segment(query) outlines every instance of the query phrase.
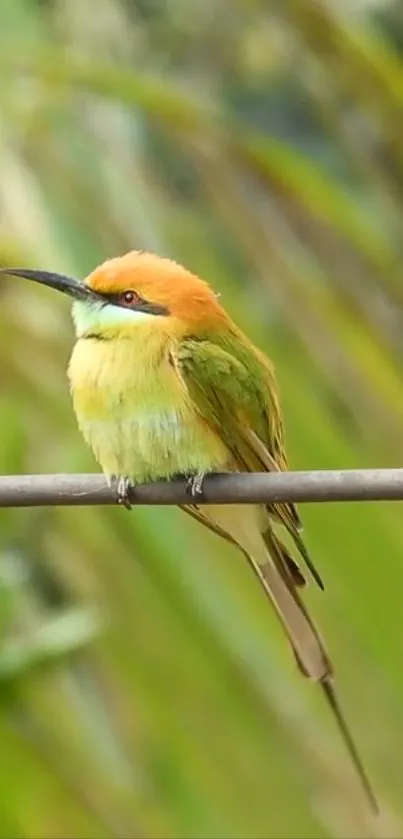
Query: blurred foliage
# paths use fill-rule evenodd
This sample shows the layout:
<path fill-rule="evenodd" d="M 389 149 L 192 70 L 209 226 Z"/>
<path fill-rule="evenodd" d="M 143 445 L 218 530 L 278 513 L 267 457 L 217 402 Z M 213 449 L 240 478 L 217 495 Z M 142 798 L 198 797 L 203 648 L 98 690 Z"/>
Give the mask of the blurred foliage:
<path fill-rule="evenodd" d="M 3 0 L 0 10 L 0 261 L 84 275 L 104 258 L 140 247 L 177 258 L 211 282 L 236 320 L 275 360 L 282 392 L 291 464 L 295 469 L 400 465 L 403 435 L 403 154 L 401 140 L 403 93 L 403 17 L 401 3 L 324 0 L 283 0 L 279 2 L 156 0 Z M 325 595 L 309 590 L 306 598 L 333 650 L 342 701 L 385 811 L 374 824 L 338 737 L 314 686 L 301 682 L 280 632 L 240 555 L 177 510 L 41 509 L 2 512 L 0 526 L 0 837 L 296 837 L 402 836 L 403 688 L 400 615 L 403 579 L 403 533 L 400 504 L 307 506 L 303 512 L 309 546 L 327 582 Z M 76 430 L 64 374 L 73 335 L 65 300 L 14 278 L 0 280 L 1 473 L 94 471 L 93 460 Z"/>

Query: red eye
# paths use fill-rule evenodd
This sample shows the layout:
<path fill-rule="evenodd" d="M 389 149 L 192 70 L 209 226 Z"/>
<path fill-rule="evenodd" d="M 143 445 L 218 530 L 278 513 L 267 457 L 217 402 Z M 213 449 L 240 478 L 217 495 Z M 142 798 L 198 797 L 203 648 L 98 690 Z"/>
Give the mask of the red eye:
<path fill-rule="evenodd" d="M 127 290 L 120 295 L 120 301 L 122 305 L 128 306 L 132 306 L 138 302 L 139 298 L 135 291 L 131 290 Z"/>

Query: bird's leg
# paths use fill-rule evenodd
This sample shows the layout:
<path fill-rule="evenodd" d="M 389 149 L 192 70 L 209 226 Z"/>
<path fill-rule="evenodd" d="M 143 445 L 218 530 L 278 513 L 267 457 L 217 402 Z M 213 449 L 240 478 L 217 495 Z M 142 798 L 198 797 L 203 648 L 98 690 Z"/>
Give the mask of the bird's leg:
<path fill-rule="evenodd" d="M 203 495 L 203 487 L 204 481 L 206 474 L 205 472 L 200 472 L 193 475 L 189 476 L 186 482 L 186 486 L 187 490 L 194 499 Z"/>
<path fill-rule="evenodd" d="M 133 509 L 130 499 L 130 491 L 134 485 L 132 481 L 128 477 L 124 476 L 116 476 L 114 480 L 115 485 L 116 489 L 117 499 L 117 503 L 129 510 Z"/>

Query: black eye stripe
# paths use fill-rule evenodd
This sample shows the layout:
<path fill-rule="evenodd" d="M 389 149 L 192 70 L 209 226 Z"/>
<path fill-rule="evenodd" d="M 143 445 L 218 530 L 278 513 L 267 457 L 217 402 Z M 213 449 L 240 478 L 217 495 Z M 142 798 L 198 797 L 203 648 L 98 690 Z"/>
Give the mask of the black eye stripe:
<path fill-rule="evenodd" d="M 170 314 L 170 312 L 168 308 L 162 305 L 143 300 L 140 299 L 138 304 L 132 307 L 135 310 L 142 311 L 142 312 L 154 315 L 166 316 Z"/>
<path fill-rule="evenodd" d="M 162 305 L 148 301 L 142 298 L 132 289 L 128 289 L 127 292 L 133 293 L 135 296 L 134 300 L 132 304 L 125 304 L 122 300 L 122 295 L 126 292 L 106 294 L 101 295 L 105 298 L 105 303 L 107 303 L 124 308 L 130 308 L 134 311 L 138 311 L 153 315 L 166 316 L 170 314 L 169 309 Z"/>

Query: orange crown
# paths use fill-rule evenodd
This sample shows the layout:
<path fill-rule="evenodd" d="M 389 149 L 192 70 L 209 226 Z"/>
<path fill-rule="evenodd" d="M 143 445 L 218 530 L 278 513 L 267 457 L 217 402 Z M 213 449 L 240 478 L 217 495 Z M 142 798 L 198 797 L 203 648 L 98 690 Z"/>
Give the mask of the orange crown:
<path fill-rule="evenodd" d="M 192 324 L 205 323 L 206 319 L 217 322 L 227 317 L 222 307 L 218 304 L 216 295 L 207 283 L 175 261 L 142 251 L 131 251 L 125 255 L 108 260 L 98 267 L 87 277 L 86 282 L 90 288 L 100 294 L 116 294 L 131 290 L 144 300 L 166 307 L 172 316 Z"/>

